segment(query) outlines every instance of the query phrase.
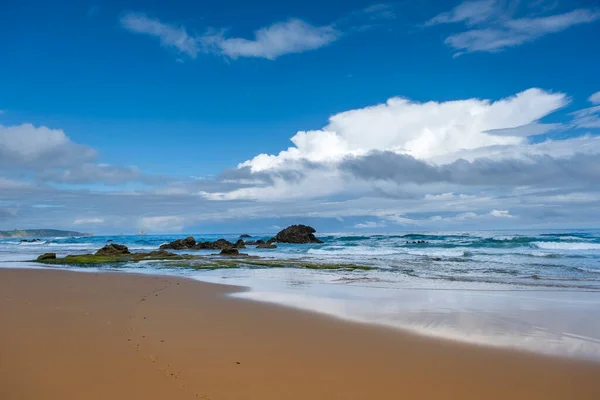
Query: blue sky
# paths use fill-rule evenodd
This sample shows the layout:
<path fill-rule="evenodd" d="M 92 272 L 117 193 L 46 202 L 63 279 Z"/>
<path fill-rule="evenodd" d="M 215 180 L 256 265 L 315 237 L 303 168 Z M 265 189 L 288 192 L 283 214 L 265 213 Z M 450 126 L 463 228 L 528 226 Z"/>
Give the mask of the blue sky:
<path fill-rule="evenodd" d="M 600 41 L 600 6 L 596 1 L 516 0 L 477 0 L 473 1 L 329 2 L 195 2 L 183 1 L 57 2 L 23 1 L 1 7 L 0 24 L 0 228 L 55 227 L 106 232 L 146 230 L 150 232 L 272 230 L 287 223 L 309 221 L 322 230 L 405 230 L 537 227 L 589 227 L 599 211 L 600 94 Z"/>

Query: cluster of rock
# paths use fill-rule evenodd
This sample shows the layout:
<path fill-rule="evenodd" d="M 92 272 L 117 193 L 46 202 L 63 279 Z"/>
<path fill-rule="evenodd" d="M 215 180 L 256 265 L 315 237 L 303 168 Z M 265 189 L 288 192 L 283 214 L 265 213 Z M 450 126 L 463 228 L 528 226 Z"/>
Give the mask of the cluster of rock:
<path fill-rule="evenodd" d="M 219 239 L 213 242 L 196 242 L 194 237 L 191 236 L 184 239 L 179 239 L 169 243 L 161 245 L 159 249 L 166 250 L 168 249 L 173 250 L 219 250 L 244 248 L 245 244 L 243 240 L 238 240 L 235 244 L 224 239 Z"/>
<path fill-rule="evenodd" d="M 424 240 L 419 240 L 415 241 L 407 241 L 406 243 L 407 245 L 418 244 L 428 244 L 428 242 Z"/>
<path fill-rule="evenodd" d="M 191 236 L 184 239 L 179 239 L 169 243 L 161 245 L 159 250 L 148 253 L 131 253 L 126 246 L 114 243 L 110 243 L 105 246 L 94 254 L 80 255 L 78 257 L 86 256 L 93 257 L 106 257 L 125 260 L 130 259 L 140 259 L 144 258 L 165 259 L 172 257 L 181 257 L 166 250 L 221 250 L 220 255 L 229 256 L 247 256 L 247 254 L 241 254 L 238 250 L 251 246 L 262 249 L 273 249 L 277 247 L 274 243 L 294 243 L 298 244 L 317 243 L 324 243 L 314 236 L 316 230 L 310 226 L 302 225 L 293 225 L 281 231 L 274 237 L 266 241 L 260 239 L 253 241 L 244 241 L 252 236 L 245 234 L 240 236 L 239 240 L 235 244 L 229 241 L 221 238 L 213 242 L 197 242 L 195 238 Z M 47 253 L 38 257 L 38 261 L 49 261 L 58 259 L 55 253 Z"/>
<path fill-rule="evenodd" d="M 114 259 L 127 258 L 139 259 L 148 258 L 152 258 L 165 259 L 173 257 L 179 257 L 177 254 L 171 253 L 164 250 L 163 249 L 154 251 L 147 253 L 131 253 L 126 245 L 114 244 L 111 243 L 105 246 L 92 255 L 92 254 L 77 255 L 77 257 L 109 257 Z M 40 255 L 37 259 L 37 261 L 48 261 L 57 259 L 56 253 L 47 253 Z"/>
<path fill-rule="evenodd" d="M 41 240 L 39 239 L 33 239 L 29 240 L 27 239 L 24 239 L 20 240 L 20 243 L 32 243 L 41 242 Z"/>

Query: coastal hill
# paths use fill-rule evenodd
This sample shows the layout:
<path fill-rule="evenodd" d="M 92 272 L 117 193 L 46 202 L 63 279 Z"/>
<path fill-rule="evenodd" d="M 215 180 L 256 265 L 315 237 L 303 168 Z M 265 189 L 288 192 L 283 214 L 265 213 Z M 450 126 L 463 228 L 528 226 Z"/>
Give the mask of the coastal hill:
<path fill-rule="evenodd" d="M 8 238 L 12 238 L 47 237 L 62 237 L 85 236 L 92 236 L 93 234 L 88 233 L 84 233 L 72 231 L 67 231 L 51 229 L 41 229 L 19 230 L 15 230 L 8 231 L 0 231 L 0 237 Z"/>

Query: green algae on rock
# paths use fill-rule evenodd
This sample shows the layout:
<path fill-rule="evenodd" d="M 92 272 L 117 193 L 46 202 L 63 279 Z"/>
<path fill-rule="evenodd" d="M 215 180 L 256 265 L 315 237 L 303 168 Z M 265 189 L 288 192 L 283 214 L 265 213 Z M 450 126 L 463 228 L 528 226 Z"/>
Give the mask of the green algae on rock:
<path fill-rule="evenodd" d="M 126 246 L 115 244 L 108 244 L 94 254 L 88 254 L 68 255 L 63 258 L 57 258 L 55 253 L 47 253 L 38 257 L 36 262 L 57 265 L 94 265 L 128 263 L 133 263 L 143 261 L 157 261 L 157 267 L 171 268 L 216 269 L 252 267 L 273 268 L 304 268 L 318 270 L 358 270 L 367 271 L 375 268 L 353 264 L 338 264 L 315 262 L 308 260 L 297 259 L 289 260 L 266 258 L 239 253 L 237 249 L 228 249 L 217 255 L 206 256 L 183 254 L 176 254 L 161 250 L 154 251 L 147 253 L 131 253 Z"/>

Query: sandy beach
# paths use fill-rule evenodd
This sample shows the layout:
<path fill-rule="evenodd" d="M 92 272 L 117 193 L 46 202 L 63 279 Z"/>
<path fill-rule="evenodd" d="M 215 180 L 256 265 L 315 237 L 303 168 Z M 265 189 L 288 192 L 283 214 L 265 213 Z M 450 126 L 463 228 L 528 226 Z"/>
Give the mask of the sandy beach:
<path fill-rule="evenodd" d="M 318 399 L 600 399 L 600 364 L 576 360 L 560 359 L 509 350 L 486 348 L 423 337 L 381 327 L 352 323 L 302 311 L 226 297 L 226 293 L 243 289 L 175 278 L 108 273 L 84 273 L 50 270 L 22 270 L 0 269 L 0 396 L 2 400 L 49 399 Z"/>

